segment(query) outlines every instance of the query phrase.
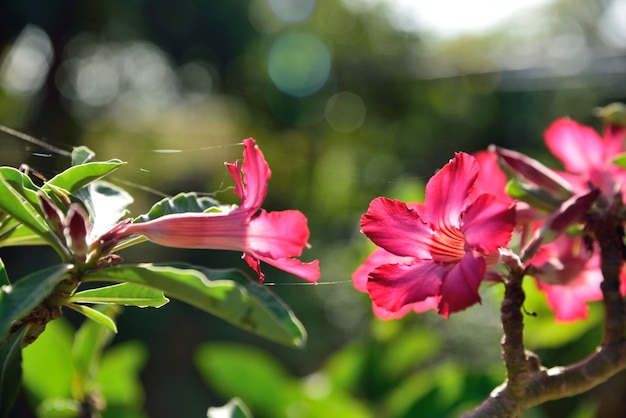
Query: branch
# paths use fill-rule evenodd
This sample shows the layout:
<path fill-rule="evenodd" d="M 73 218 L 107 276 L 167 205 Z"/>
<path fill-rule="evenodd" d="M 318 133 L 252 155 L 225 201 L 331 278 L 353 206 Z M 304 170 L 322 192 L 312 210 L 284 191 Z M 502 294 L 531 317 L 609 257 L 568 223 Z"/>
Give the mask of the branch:
<path fill-rule="evenodd" d="M 620 292 L 620 276 L 622 268 L 623 232 L 621 223 L 617 215 L 618 210 L 611 210 L 589 219 L 589 226 L 600 246 L 603 281 L 601 285 L 606 314 L 602 347 L 582 361 L 569 366 L 544 369 L 535 355 L 525 350 L 523 344 L 523 318 L 522 307 L 524 295 L 521 285 L 524 272 L 521 268 L 513 268 L 506 286 L 505 295 L 501 308 L 501 317 L 504 333 L 502 347 L 504 360 L 507 372 L 507 382 L 494 390 L 486 400 L 474 410 L 463 415 L 464 418 L 483 417 L 500 417 L 504 418 L 518 416 L 525 410 L 548 401 L 572 396 L 585 392 L 602 383 L 626 368 L 626 342 L 623 337 L 626 330 L 626 312 L 624 300 Z"/>

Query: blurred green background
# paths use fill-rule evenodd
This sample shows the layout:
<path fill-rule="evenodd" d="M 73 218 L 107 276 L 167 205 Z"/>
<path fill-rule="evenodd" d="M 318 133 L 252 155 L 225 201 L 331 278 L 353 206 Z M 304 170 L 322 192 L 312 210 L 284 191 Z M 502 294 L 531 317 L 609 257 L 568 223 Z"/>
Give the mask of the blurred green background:
<path fill-rule="evenodd" d="M 369 298 L 353 289 L 349 276 L 373 248 L 359 231 L 359 218 L 373 197 L 384 195 L 410 201 L 421 200 L 425 181 L 457 151 L 474 152 L 492 143 L 526 152 L 549 163 L 541 134 L 552 120 L 565 115 L 599 128 L 591 112 L 594 107 L 626 99 L 626 7 L 621 0 L 544 0 L 478 32 L 460 30 L 500 4 L 496 2 L 442 2 L 449 32 L 442 32 L 427 18 L 412 20 L 406 9 L 412 2 L 372 0 L 179 0 L 91 0 L 1 0 L 0 5 L 0 123 L 69 150 L 74 145 L 88 145 L 100 159 L 119 158 L 130 163 L 112 179 L 135 195 L 133 214 L 143 213 L 155 200 L 182 191 L 210 192 L 223 201 L 236 202 L 224 163 L 242 157 L 241 139 L 255 137 L 274 172 L 264 207 L 269 210 L 297 208 L 308 216 L 312 247 L 302 259 L 320 258 L 322 269 L 321 285 L 305 285 L 294 277 L 264 266 L 268 281 L 302 321 L 310 334 L 307 348 L 298 351 L 259 339 L 175 301 L 158 310 L 126 309 L 118 319 L 120 331 L 111 345 L 144 347 L 133 351 L 143 387 L 133 399 L 145 410 L 127 416 L 172 417 L 205 417 L 206 409 L 240 395 L 258 418 L 371 417 L 387 418 L 456 416 L 480 402 L 504 378 L 499 356 L 498 288 L 485 288 L 483 304 L 444 320 L 432 312 L 386 323 L 372 317 Z M 530 283 L 527 309 L 540 314 L 528 320 L 528 343 L 550 366 L 579 360 L 601 340 L 601 310 L 596 305 L 588 322 L 558 326 Z M 602 387 L 580 397 L 546 404 L 526 413 L 527 417 L 618 417 L 626 408 L 626 376 L 620 374 Z M 70 164 L 68 158 L 4 134 L 0 138 L 1 164 L 28 164 L 46 178 Z M 144 244 L 122 254 L 129 261 L 186 261 L 211 267 L 243 265 L 239 254 L 215 251 L 181 251 Z M 21 248 L 0 251 L 12 279 L 55 260 L 50 252 Z M 23 397 L 14 416 L 31 417 Z M 66 318 L 77 326 L 77 318 L 69 313 Z"/>

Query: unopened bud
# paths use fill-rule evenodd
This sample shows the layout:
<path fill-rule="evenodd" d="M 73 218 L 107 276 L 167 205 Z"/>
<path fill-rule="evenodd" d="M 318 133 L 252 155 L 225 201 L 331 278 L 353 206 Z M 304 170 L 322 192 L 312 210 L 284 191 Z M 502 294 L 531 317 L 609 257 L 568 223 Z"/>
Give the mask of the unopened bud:
<path fill-rule="evenodd" d="M 87 215 L 83 208 L 77 203 L 71 205 L 68 211 L 65 223 L 64 233 L 67 245 L 77 257 L 84 258 L 88 250 L 87 237 L 91 228 Z"/>
<path fill-rule="evenodd" d="M 41 193 L 38 193 L 41 208 L 45 216 L 47 222 L 51 229 L 58 237 L 62 239 L 63 237 L 64 224 L 65 218 L 62 212 L 45 196 Z"/>

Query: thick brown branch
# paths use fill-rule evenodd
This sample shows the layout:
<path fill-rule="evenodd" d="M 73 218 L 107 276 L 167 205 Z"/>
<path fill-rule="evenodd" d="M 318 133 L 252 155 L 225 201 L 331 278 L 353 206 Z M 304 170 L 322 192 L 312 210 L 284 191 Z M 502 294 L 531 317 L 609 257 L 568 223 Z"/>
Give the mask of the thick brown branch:
<path fill-rule="evenodd" d="M 507 389 L 512 396 L 517 397 L 521 397 L 525 395 L 527 384 L 528 386 L 529 372 L 527 360 L 523 342 L 523 332 L 524 326 L 522 308 L 524 302 L 525 296 L 522 286 L 522 282 L 524 273 L 521 268 L 514 268 L 511 273 L 509 279 L 506 283 L 504 299 L 501 306 L 501 318 L 504 334 L 502 345 L 502 355 L 507 372 Z"/>
<path fill-rule="evenodd" d="M 617 216 L 610 212 L 604 216 L 592 222 L 592 226 L 595 237 L 600 246 L 601 252 L 601 266 L 603 277 L 603 281 L 601 285 L 606 315 L 605 319 L 604 340 L 605 344 L 613 342 L 620 341 L 624 338 L 626 313 L 625 309 L 624 300 L 620 292 L 620 276 L 622 265 L 622 249 L 623 245 L 620 230 L 622 226 Z"/>
<path fill-rule="evenodd" d="M 464 415 L 463 418 L 484 417 L 495 417 L 508 418 L 517 416 L 527 409 L 548 401 L 571 396 L 585 392 L 603 382 L 620 371 L 626 369 L 626 342 L 616 342 L 605 345 L 598 351 L 581 362 L 564 368 L 558 367 L 531 372 L 526 396 L 522 398 L 513 395 L 507 386 L 495 392 L 474 410 Z"/>

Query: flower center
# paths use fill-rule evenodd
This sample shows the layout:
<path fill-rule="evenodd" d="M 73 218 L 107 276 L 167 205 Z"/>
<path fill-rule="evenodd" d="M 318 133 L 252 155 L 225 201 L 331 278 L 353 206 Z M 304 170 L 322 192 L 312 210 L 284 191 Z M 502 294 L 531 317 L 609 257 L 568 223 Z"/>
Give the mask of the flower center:
<path fill-rule="evenodd" d="M 466 254 L 465 245 L 465 240 L 462 232 L 456 228 L 450 227 L 434 231 L 430 245 L 430 252 L 434 261 L 439 262 L 455 262 L 460 260 Z"/>

